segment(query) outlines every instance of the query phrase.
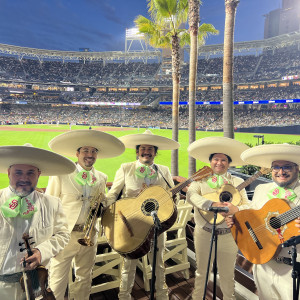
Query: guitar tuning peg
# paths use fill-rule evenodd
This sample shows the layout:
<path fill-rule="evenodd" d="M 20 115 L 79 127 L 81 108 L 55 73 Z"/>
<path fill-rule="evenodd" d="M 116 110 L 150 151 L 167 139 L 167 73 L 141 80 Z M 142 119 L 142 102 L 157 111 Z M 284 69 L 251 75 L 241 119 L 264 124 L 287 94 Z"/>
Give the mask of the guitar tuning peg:
<path fill-rule="evenodd" d="M 19 246 L 20 246 L 24 245 L 24 242 L 19 242 Z"/>
<path fill-rule="evenodd" d="M 35 242 L 31 242 L 30 245 L 36 244 L 35 243 Z"/>
<path fill-rule="evenodd" d="M 27 249 L 25 248 L 20 248 L 20 252 L 22 252 Z"/>
<path fill-rule="evenodd" d="M 34 237 L 29 237 L 28 240 L 32 239 Z"/>

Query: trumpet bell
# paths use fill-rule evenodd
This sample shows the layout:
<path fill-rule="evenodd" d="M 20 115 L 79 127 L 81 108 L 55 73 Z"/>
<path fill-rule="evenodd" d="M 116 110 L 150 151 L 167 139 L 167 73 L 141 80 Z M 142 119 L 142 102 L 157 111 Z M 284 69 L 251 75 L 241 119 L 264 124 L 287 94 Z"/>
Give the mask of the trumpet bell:
<path fill-rule="evenodd" d="M 78 239 L 78 243 L 84 246 L 92 246 L 95 244 L 88 238 L 81 238 L 83 239 Z"/>

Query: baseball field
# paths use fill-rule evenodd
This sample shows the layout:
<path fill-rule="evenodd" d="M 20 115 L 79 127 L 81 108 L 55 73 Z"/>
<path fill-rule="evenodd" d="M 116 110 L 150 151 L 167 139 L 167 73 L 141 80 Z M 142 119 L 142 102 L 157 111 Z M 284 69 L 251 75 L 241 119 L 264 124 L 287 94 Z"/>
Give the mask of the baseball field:
<path fill-rule="evenodd" d="M 69 131 L 71 126 L 65 125 L 12 125 L 6 126 L 2 125 L 0 128 L 1 135 L 0 146 L 7 145 L 23 145 L 30 142 L 33 146 L 50 150 L 48 143 L 52 138 L 64 132 Z M 96 169 L 100 170 L 108 175 L 108 181 L 113 181 L 115 173 L 121 163 L 128 162 L 135 160 L 135 151 L 132 149 L 126 149 L 124 153 L 118 157 L 107 159 L 98 159 L 95 165 Z M 188 130 L 181 130 L 179 133 L 179 141 L 181 145 L 179 152 L 179 176 L 188 177 L 188 155 L 187 151 L 188 143 Z M 129 134 L 139 133 L 143 133 L 145 129 L 126 128 L 106 127 L 93 127 L 92 130 L 99 130 L 104 131 L 118 137 Z M 278 143 L 300 142 L 300 135 L 286 135 L 264 134 L 265 143 L 273 142 Z M 258 133 L 235 133 L 235 139 L 254 146 L 258 143 L 257 138 L 253 137 Z M 170 167 L 171 161 L 171 151 L 159 151 L 155 161 L 156 163 L 166 165 Z M 171 130 L 163 129 L 151 129 L 152 133 L 171 138 L 172 134 Z M 223 136 L 223 132 L 203 132 L 197 131 L 197 139 L 209 136 Z M 6 187 L 8 184 L 7 174 L 0 174 L 0 188 Z M 48 178 L 42 176 L 39 181 L 38 187 L 47 187 Z M 82 129 L 88 129 L 88 126 L 79 126 L 73 125 L 70 130 Z M 202 168 L 203 163 L 197 161 L 197 168 Z"/>

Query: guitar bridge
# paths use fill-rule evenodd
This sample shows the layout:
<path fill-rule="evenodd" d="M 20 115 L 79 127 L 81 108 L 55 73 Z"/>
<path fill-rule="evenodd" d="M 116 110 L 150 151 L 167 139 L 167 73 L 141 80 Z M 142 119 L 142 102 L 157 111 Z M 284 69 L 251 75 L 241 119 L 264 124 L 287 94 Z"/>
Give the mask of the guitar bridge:
<path fill-rule="evenodd" d="M 263 248 L 254 231 L 248 221 L 246 221 L 245 224 L 247 228 L 249 233 L 256 245 L 257 245 L 258 249 L 262 250 Z"/>

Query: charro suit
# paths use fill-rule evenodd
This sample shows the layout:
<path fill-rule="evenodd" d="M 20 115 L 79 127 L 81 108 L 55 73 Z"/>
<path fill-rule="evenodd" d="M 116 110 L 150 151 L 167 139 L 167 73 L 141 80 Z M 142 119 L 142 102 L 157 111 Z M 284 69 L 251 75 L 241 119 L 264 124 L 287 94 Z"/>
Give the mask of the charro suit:
<path fill-rule="evenodd" d="M 74 226 L 80 218 L 80 214 L 85 201 L 89 204 L 90 199 L 94 199 L 101 193 L 105 193 L 107 177 L 105 174 L 94 169 L 91 170 L 96 178 L 95 186 L 89 187 L 89 198 L 84 195 L 85 186 L 78 184 L 75 179 L 79 166 L 77 166 L 77 170 L 71 174 L 59 176 L 50 177 L 46 191 L 46 193 L 59 197 L 62 201 L 63 208 L 67 216 L 68 226 L 71 233 L 71 237 L 70 241 L 64 250 L 57 256 L 51 260 L 50 275 L 50 286 L 54 293 L 57 300 L 63 300 L 68 281 L 68 275 L 72 261 L 74 258 L 75 274 L 75 299 L 81 300 L 88 299 L 91 291 L 92 271 L 94 264 L 97 247 L 97 240 L 98 232 L 97 223 L 93 230 L 92 239 L 94 246 L 83 246 L 78 243 L 78 239 L 83 238 L 84 232 L 72 231 Z"/>
<path fill-rule="evenodd" d="M 193 299 L 202 299 L 204 291 L 205 279 L 208 261 L 211 233 L 203 229 L 205 227 L 211 227 L 201 215 L 198 209 L 208 210 L 212 203 L 213 202 L 205 198 L 205 194 L 216 192 L 216 190 L 209 187 L 205 179 L 204 181 L 193 182 L 188 189 L 187 197 L 187 201 L 195 207 L 194 215 L 196 226 L 195 225 L 194 239 L 197 267 L 194 286 Z M 217 264 L 220 277 L 220 284 L 224 300 L 235 299 L 234 292 L 234 273 L 236 257 L 238 249 L 230 232 L 222 235 L 218 235 L 218 241 Z M 225 177 L 229 183 L 236 187 L 244 181 L 241 178 L 235 177 L 226 172 Z M 241 191 L 242 203 L 244 204 L 248 202 L 246 191 L 244 189 Z M 228 225 L 224 222 L 216 226 L 217 229 L 226 229 Z M 212 265 L 214 258 L 214 250 L 213 250 L 211 262 Z"/>
<path fill-rule="evenodd" d="M 292 266 L 277 262 L 273 259 L 262 265 L 254 265 L 253 270 L 255 283 L 258 289 L 259 298 L 263 300 L 288 300 L 293 299 L 293 284 L 291 275 L 292 271 Z M 249 208 L 254 209 L 260 209 L 270 200 L 267 194 L 271 190 L 278 186 L 274 183 L 260 184 L 256 187 L 252 201 L 249 205 L 241 206 L 240 210 Z M 293 189 L 297 196 L 297 197 L 293 202 L 286 200 L 292 208 L 296 206 L 300 205 L 300 182 L 299 180 Z M 290 257 L 288 252 L 292 247 L 288 247 L 282 249 L 278 255 L 285 257 Z M 298 244 L 297 261 L 300 261 L 300 253 L 299 246 Z M 293 221 L 290 226 L 294 226 Z"/>
<path fill-rule="evenodd" d="M 57 198 L 49 195 L 45 195 L 35 191 L 27 196 L 30 197 L 37 207 L 37 211 L 29 221 L 28 232 L 30 237 L 33 238 L 29 241 L 34 242 L 33 247 L 39 249 L 41 256 L 41 265 L 47 265 L 51 257 L 57 255 L 64 247 L 68 242 L 70 235 L 67 228 L 67 224 L 60 200 Z M 0 211 L 0 274 L 3 275 L 12 274 L 4 272 L 6 268 L 14 269 L 13 274 L 21 271 L 19 262 L 19 258 L 15 263 L 15 267 L 7 263 L 6 258 L 9 251 L 13 251 L 13 247 L 17 246 L 22 240 L 23 231 L 18 232 L 20 230 L 19 226 L 15 227 L 16 222 L 22 222 L 22 218 L 18 217 L 14 218 L 5 218 Z M 21 299 L 22 292 L 19 282 L 15 283 L 6 283 L 0 280 L 0 300 L 17 300 Z M 0 191 L 0 206 L 8 199 L 14 195 L 8 187 Z M 17 240 L 14 242 L 15 233 L 17 232 Z M 12 245 L 12 243 L 17 243 L 16 245 Z M 19 255 L 23 256 L 26 254 L 21 254 Z"/>
<path fill-rule="evenodd" d="M 111 189 L 107 195 L 107 202 L 110 204 L 117 200 L 118 195 L 122 192 L 122 197 L 137 197 L 145 184 L 144 178 L 140 178 L 135 175 L 135 172 L 140 162 L 136 161 L 134 162 L 122 164 L 120 168 L 117 172 Z M 158 238 L 158 249 L 156 267 L 156 299 L 161 300 L 168 300 L 168 292 L 165 280 L 163 256 L 165 239 L 165 234 L 161 234 Z M 130 300 L 132 295 L 130 295 L 133 285 L 136 271 L 137 259 L 132 260 L 124 258 L 122 270 L 122 277 L 120 287 L 119 300 Z M 174 184 L 168 167 L 160 165 L 156 165 L 171 186 L 174 186 Z M 156 178 L 151 180 L 151 185 L 159 185 L 167 189 L 169 187 L 159 172 Z M 152 255 L 148 255 L 151 262 L 152 260 Z"/>

